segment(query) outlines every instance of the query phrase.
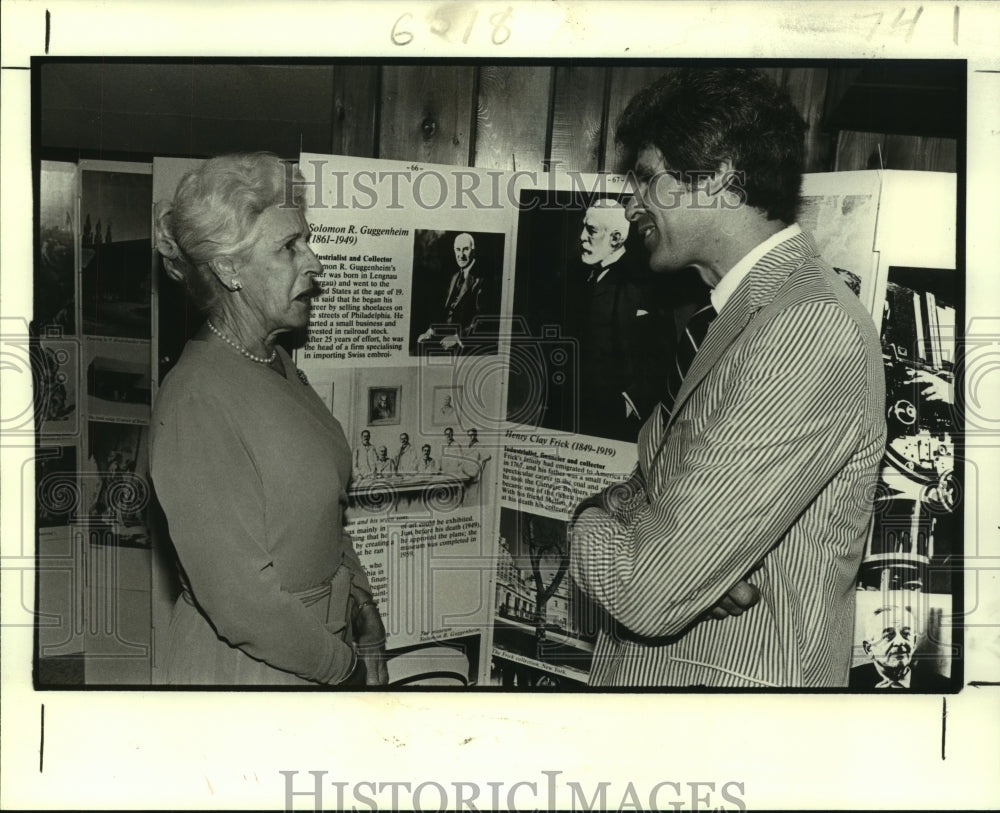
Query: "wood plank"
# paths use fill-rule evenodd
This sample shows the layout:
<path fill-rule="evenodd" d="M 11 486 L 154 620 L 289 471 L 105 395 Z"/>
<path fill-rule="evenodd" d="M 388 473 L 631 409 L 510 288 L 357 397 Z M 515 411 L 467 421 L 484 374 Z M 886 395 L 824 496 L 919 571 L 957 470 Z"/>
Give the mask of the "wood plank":
<path fill-rule="evenodd" d="M 833 171 L 846 171 L 872 169 L 880 168 L 879 153 L 879 145 L 881 145 L 882 165 L 884 165 L 886 136 L 882 134 L 843 130 L 839 133 Z"/>
<path fill-rule="evenodd" d="M 791 68 L 784 71 L 783 85 L 806 123 L 804 172 L 826 172 L 832 170 L 835 138 L 832 134 L 823 132 L 822 125 L 829 70 L 824 68 Z"/>
<path fill-rule="evenodd" d="M 604 138 L 606 125 L 605 106 L 605 82 L 609 68 L 561 66 L 556 69 L 555 90 L 548 156 L 550 168 L 555 171 L 597 172 L 603 168 Z"/>
<path fill-rule="evenodd" d="M 615 141 L 615 129 L 620 116 L 634 95 L 673 69 L 661 67 L 616 67 L 611 68 L 610 88 L 608 102 L 607 131 L 603 162 L 603 169 L 610 172 L 623 172 L 630 168 L 623 163 L 627 159 L 617 148 Z"/>
<path fill-rule="evenodd" d="M 824 102 L 824 119 L 828 120 L 836 114 L 841 103 L 851 88 L 858 80 L 863 72 L 862 68 L 854 67 L 834 67 L 829 70 L 827 85 Z"/>
<path fill-rule="evenodd" d="M 547 128 L 553 72 L 553 67 L 507 66 L 484 66 L 480 71 L 474 166 L 512 171 L 517 170 L 542 171 L 545 156 Z"/>
<path fill-rule="evenodd" d="M 333 111 L 330 153 L 334 154 L 364 157 L 375 157 L 378 147 L 378 92 L 380 77 L 380 68 L 376 65 L 336 65 L 333 70 L 332 83 Z"/>
<path fill-rule="evenodd" d="M 957 162 L 957 143 L 955 139 L 890 134 L 886 136 L 887 168 L 902 170 L 911 170 L 945 172 L 956 172 Z"/>
<path fill-rule="evenodd" d="M 379 108 L 381 112 L 378 157 L 462 166 L 469 164 L 475 105 L 476 68 L 467 66 L 426 65 L 388 65 L 383 68 Z"/>
<path fill-rule="evenodd" d="M 778 67 L 757 69 L 770 78 L 786 92 L 807 126 L 804 138 L 804 172 L 823 172 L 831 170 L 834 158 L 836 136 L 822 130 L 829 75 L 829 70 L 824 68 L 785 68 Z"/>

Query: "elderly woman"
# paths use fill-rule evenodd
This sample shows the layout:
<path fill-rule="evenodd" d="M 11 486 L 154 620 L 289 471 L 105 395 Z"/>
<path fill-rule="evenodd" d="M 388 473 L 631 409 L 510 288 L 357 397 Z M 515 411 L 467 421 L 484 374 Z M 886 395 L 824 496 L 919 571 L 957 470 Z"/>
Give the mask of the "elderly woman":
<path fill-rule="evenodd" d="M 170 278 L 184 283 L 208 316 L 162 384 L 152 416 L 150 472 L 180 561 L 183 590 L 171 622 L 167 652 L 167 682 L 179 684 L 385 684 L 384 628 L 363 569 L 342 524 L 352 454 L 340 425 L 275 340 L 281 333 L 306 328 L 321 266 L 309 245 L 310 233 L 289 167 L 269 153 L 221 156 L 182 177 L 172 202 L 156 206 L 156 243 Z"/>

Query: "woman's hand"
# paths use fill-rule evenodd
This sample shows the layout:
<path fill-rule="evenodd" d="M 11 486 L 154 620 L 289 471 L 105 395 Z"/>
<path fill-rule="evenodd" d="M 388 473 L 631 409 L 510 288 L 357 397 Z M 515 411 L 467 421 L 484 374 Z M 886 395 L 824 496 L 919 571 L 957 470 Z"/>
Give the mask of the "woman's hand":
<path fill-rule="evenodd" d="M 388 682 L 385 645 L 386 641 L 386 632 L 377 605 L 369 598 L 360 603 L 354 612 L 352 620 L 352 630 L 359 659 L 364 665 L 366 672 L 365 684 L 369 686 L 385 686 Z"/>

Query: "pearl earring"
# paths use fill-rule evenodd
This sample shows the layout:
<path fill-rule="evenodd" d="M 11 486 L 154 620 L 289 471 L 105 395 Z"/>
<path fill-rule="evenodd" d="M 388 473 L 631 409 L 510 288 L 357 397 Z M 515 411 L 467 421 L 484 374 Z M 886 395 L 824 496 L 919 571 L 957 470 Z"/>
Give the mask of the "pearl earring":
<path fill-rule="evenodd" d="M 234 277 L 231 282 L 232 288 L 236 291 L 242 290 L 242 284 L 238 278 Z"/>

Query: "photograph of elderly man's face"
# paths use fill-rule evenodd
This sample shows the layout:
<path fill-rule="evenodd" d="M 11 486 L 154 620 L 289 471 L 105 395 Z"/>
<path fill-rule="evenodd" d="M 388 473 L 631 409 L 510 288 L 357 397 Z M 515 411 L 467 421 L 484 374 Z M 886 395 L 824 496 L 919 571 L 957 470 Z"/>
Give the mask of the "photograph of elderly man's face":
<path fill-rule="evenodd" d="M 409 342 L 410 355 L 423 355 L 436 352 L 455 353 L 495 353 L 502 289 L 502 272 L 504 261 L 504 234 L 474 231 L 416 229 L 414 234 L 413 289 Z"/>
<path fill-rule="evenodd" d="M 531 343 L 520 341 L 512 349 L 506 418 L 513 422 L 595 437 L 635 442 L 642 422 L 662 396 L 667 359 L 672 357 L 674 329 L 673 310 L 698 297 L 703 286 L 686 273 L 671 275 L 668 286 L 650 272 L 648 253 L 627 215 L 628 194 L 587 195 L 563 190 L 535 189 L 521 191 L 514 278 L 513 316 L 536 339 Z"/>

